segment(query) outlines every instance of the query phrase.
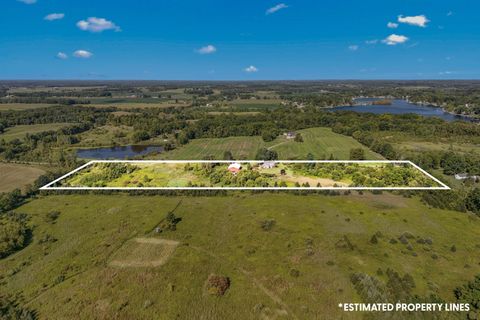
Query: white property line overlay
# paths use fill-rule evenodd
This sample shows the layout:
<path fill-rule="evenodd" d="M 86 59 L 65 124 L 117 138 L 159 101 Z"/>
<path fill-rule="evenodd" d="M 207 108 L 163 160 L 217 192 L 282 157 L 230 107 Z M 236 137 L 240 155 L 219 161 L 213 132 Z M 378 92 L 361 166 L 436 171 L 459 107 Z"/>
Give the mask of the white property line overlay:
<path fill-rule="evenodd" d="M 450 190 L 451 188 L 409 160 L 316 160 L 271 160 L 276 163 L 353 163 L 366 164 L 370 163 L 399 164 L 409 164 L 440 185 L 440 187 L 53 187 L 51 186 L 66 178 L 87 167 L 97 163 L 182 163 L 186 164 L 205 163 L 243 163 L 258 164 L 266 161 L 260 160 L 240 160 L 236 161 L 232 160 L 93 160 L 85 164 L 60 177 L 40 188 L 40 190 Z"/>

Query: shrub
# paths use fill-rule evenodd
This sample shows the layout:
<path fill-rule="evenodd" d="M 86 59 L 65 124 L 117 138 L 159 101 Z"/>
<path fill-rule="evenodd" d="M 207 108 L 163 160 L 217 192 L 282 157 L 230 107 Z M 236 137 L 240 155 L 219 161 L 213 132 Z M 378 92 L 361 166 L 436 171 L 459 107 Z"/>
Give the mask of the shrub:
<path fill-rule="evenodd" d="M 60 212 L 58 211 L 51 211 L 47 213 L 44 220 L 46 222 L 50 224 L 54 224 L 56 220 L 57 220 L 60 215 Z"/>
<path fill-rule="evenodd" d="M 265 231 L 269 231 L 275 226 L 276 222 L 275 220 L 271 219 L 269 220 L 265 220 L 260 223 L 261 228 Z"/>
<path fill-rule="evenodd" d="M 365 153 L 364 149 L 360 148 L 352 148 L 354 149 L 350 149 L 350 160 L 365 160 Z"/>
<path fill-rule="evenodd" d="M 217 296 L 223 296 L 230 286 L 230 279 L 227 277 L 213 274 L 208 277 L 207 282 L 207 290 L 209 294 Z"/>
<path fill-rule="evenodd" d="M 11 320 L 33 320 L 37 319 L 36 312 L 24 306 L 19 302 L 19 298 L 13 297 L 14 296 L 0 294 L 0 319 Z"/>
<path fill-rule="evenodd" d="M 292 269 L 291 268 L 290 273 L 291 276 L 296 278 L 300 276 L 300 271 L 296 269 Z"/>

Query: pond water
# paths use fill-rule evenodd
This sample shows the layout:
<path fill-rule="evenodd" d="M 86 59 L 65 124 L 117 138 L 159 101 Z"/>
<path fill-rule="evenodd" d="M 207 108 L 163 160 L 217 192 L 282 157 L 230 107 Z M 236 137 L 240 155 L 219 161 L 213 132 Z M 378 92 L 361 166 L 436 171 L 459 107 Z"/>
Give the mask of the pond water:
<path fill-rule="evenodd" d="M 451 114 L 444 111 L 440 107 L 413 104 L 407 101 L 398 99 L 392 100 L 390 105 L 372 105 L 371 102 L 380 99 L 372 98 L 361 98 L 354 101 L 356 105 L 350 106 L 341 106 L 333 108 L 334 111 L 350 111 L 370 113 L 381 114 L 385 113 L 396 114 L 405 114 L 412 113 L 428 117 L 438 117 L 448 121 L 462 120 L 465 121 L 474 121 L 470 118 Z"/>
<path fill-rule="evenodd" d="M 104 147 L 100 148 L 78 149 L 76 153 L 79 158 L 100 160 L 105 159 L 126 159 L 131 158 L 136 156 L 145 155 L 154 152 L 163 152 L 163 147 L 159 146 L 145 145 L 129 145 L 127 146 Z"/>

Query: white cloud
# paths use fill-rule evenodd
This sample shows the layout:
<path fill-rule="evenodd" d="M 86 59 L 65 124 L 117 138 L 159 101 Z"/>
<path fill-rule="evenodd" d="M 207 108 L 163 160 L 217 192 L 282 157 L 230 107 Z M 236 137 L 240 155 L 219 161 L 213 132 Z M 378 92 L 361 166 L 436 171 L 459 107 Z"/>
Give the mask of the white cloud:
<path fill-rule="evenodd" d="M 359 46 L 357 45 L 351 45 L 347 48 L 351 51 L 357 51 L 359 48 Z"/>
<path fill-rule="evenodd" d="M 216 52 L 217 50 L 215 46 L 211 45 L 207 45 L 207 46 L 202 47 L 196 51 L 199 53 L 202 54 L 211 54 Z"/>
<path fill-rule="evenodd" d="M 68 55 L 66 53 L 62 52 L 58 52 L 56 56 L 58 58 L 62 60 L 64 60 L 68 58 Z"/>
<path fill-rule="evenodd" d="M 269 8 L 266 12 L 267 16 L 268 15 L 272 14 L 282 9 L 288 8 L 289 7 L 285 4 L 283 3 L 279 3 L 281 4 L 278 4 L 273 7 Z"/>
<path fill-rule="evenodd" d="M 17 1 L 27 4 L 34 4 L 38 1 L 36 0 L 17 0 Z"/>
<path fill-rule="evenodd" d="M 65 14 L 61 13 L 51 13 L 44 17 L 44 20 L 50 21 L 59 20 L 64 18 Z"/>
<path fill-rule="evenodd" d="M 94 54 L 90 52 L 85 50 L 76 50 L 73 55 L 78 58 L 82 58 L 86 59 L 92 57 L 93 55 Z"/>
<path fill-rule="evenodd" d="M 373 39 L 371 40 L 366 40 L 365 43 L 369 45 L 377 44 L 378 43 L 378 39 Z"/>
<path fill-rule="evenodd" d="M 408 41 L 408 37 L 401 35 L 392 34 L 383 40 L 382 41 L 382 42 L 387 44 L 388 45 L 395 45 L 399 44 L 404 43 L 407 41 Z"/>
<path fill-rule="evenodd" d="M 254 73 L 259 71 L 258 68 L 254 67 L 256 66 L 251 65 L 250 66 L 244 69 L 244 71 L 250 73 Z"/>
<path fill-rule="evenodd" d="M 411 16 L 407 16 L 403 17 L 401 14 L 399 17 L 398 15 L 398 22 L 421 27 L 426 27 L 426 26 L 429 21 L 425 15 Z"/>
<path fill-rule="evenodd" d="M 447 16 L 452 16 L 453 14 L 452 10 L 451 12 L 450 10 L 448 13 L 447 11 Z"/>
<path fill-rule="evenodd" d="M 77 27 L 82 30 L 86 31 L 95 32 L 101 32 L 107 30 L 113 30 L 117 32 L 121 31 L 120 27 L 111 21 L 105 19 L 105 18 L 90 17 L 86 20 L 81 20 L 77 22 Z"/>
<path fill-rule="evenodd" d="M 393 22 L 388 22 L 387 25 L 388 28 L 394 29 L 398 27 L 398 24 Z"/>

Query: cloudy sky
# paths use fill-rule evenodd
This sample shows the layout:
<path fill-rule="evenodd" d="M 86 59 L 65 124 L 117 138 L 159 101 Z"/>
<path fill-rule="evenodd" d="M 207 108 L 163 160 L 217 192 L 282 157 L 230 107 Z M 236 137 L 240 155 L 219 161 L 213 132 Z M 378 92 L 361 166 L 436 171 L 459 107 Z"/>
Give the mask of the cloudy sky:
<path fill-rule="evenodd" d="M 53 0 L 3 0 L 0 15 L 0 79 L 186 79 L 225 80 L 294 79 L 480 79 L 480 24 L 477 17 L 480 7 L 478 0 L 344 0 L 283 0 L 279 1 L 261 0 L 228 1 L 224 0 L 89 0 L 75 1 Z"/>

